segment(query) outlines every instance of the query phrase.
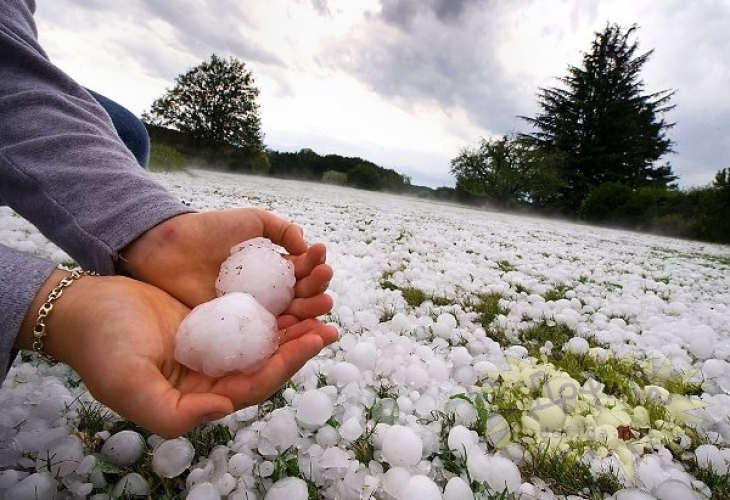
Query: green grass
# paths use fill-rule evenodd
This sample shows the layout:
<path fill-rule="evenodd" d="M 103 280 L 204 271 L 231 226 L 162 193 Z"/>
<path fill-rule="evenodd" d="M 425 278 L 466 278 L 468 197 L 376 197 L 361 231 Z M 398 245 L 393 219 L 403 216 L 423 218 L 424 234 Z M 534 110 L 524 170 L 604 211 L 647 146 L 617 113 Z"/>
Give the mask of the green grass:
<path fill-rule="evenodd" d="M 566 298 L 566 292 L 569 291 L 569 287 L 561 283 L 552 289 L 545 293 L 544 297 L 546 301 L 557 301 Z"/>
<path fill-rule="evenodd" d="M 616 476 L 609 474 L 601 475 L 594 478 L 588 465 L 581 460 L 583 450 L 577 449 L 565 452 L 548 450 L 548 447 L 539 448 L 533 447 L 529 452 L 529 459 L 520 467 L 523 478 L 540 477 L 551 489 L 557 496 L 579 495 L 583 498 L 602 499 L 607 495 L 612 495 L 622 487 Z"/>
<path fill-rule="evenodd" d="M 187 170 L 188 162 L 184 155 L 175 149 L 165 144 L 152 143 L 151 147 L 149 165 L 150 170 L 160 172 L 178 172 Z"/>
<path fill-rule="evenodd" d="M 420 289 L 410 286 L 400 286 L 394 283 L 390 280 L 386 278 L 382 278 L 380 282 L 381 289 L 395 291 L 399 291 L 405 301 L 410 307 L 414 308 L 419 306 L 425 302 L 429 301 L 435 306 L 444 306 L 451 305 L 453 302 L 447 298 L 434 295 L 430 295 Z"/>

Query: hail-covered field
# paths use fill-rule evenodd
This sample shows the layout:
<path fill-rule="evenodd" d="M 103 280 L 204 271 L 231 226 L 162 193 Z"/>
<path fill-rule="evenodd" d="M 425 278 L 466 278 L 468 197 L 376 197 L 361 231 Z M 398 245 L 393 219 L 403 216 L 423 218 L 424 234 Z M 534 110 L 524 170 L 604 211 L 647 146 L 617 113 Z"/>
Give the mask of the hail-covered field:
<path fill-rule="evenodd" d="M 51 366 L 29 355 L 18 357 L 0 390 L 0 496 L 7 498 L 103 498 L 149 494 L 152 498 L 305 499 L 373 499 L 570 498 L 671 499 L 728 498 L 730 488 L 730 248 L 485 211 L 344 188 L 199 171 L 188 174 L 155 174 L 158 180 L 195 209 L 206 210 L 252 205 L 273 211 L 302 225 L 309 242 L 325 242 L 335 275 L 330 287 L 336 305 L 327 320 L 340 326 L 341 339 L 312 360 L 271 400 L 200 428 L 181 440 L 163 441 L 119 419 L 93 401 L 76 375 L 63 365 Z M 0 209 L 0 242 L 64 263 L 70 259 L 7 208 Z"/>

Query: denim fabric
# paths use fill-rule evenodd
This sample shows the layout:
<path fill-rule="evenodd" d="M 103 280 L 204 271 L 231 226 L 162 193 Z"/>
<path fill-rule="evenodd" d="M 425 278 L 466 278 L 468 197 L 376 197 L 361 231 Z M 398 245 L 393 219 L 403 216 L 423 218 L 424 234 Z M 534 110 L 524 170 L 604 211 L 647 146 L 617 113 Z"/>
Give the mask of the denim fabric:
<path fill-rule="evenodd" d="M 116 130 L 118 135 L 127 147 L 133 154 L 141 166 L 146 169 L 148 167 L 150 148 L 150 141 L 148 133 L 144 125 L 135 115 L 125 108 L 112 100 L 87 88 L 87 90 L 94 98 L 106 111 L 110 117 Z"/>

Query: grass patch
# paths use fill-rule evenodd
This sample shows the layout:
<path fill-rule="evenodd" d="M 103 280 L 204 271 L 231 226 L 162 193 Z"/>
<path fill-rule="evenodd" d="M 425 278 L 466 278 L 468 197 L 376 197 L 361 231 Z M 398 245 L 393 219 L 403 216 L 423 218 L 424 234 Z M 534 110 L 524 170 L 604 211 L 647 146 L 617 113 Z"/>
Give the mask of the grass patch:
<path fill-rule="evenodd" d="M 509 261 L 505 260 L 497 261 L 497 265 L 498 269 L 504 273 L 510 272 L 516 270 L 516 267 L 512 265 Z"/>
<path fill-rule="evenodd" d="M 579 495 L 583 498 L 601 499 L 608 495 L 612 495 L 621 488 L 620 482 L 614 475 L 606 474 L 594 478 L 588 465 L 581 460 L 582 450 L 573 450 L 565 452 L 559 451 L 551 451 L 546 446 L 542 449 L 536 448 L 530 449 L 530 459 L 520 468 L 523 478 L 538 477 L 543 480 L 557 496 Z"/>
<path fill-rule="evenodd" d="M 576 332 L 566 325 L 549 323 L 544 321 L 520 332 L 520 336 L 529 352 L 533 357 L 540 358 L 539 348 L 549 341 L 553 344 L 554 350 L 560 350 L 563 346 L 569 340 L 576 335 Z"/>
<path fill-rule="evenodd" d="M 425 302 L 429 301 L 436 306 L 444 306 L 451 305 L 452 301 L 447 298 L 428 294 L 420 289 L 410 286 L 400 286 L 387 279 L 381 279 L 380 284 L 382 289 L 394 291 L 399 291 L 406 302 L 411 307 L 417 307 Z"/>
<path fill-rule="evenodd" d="M 471 307 L 478 315 L 478 321 L 485 330 L 488 330 L 491 324 L 499 314 L 505 315 L 509 312 L 507 309 L 500 306 L 499 302 L 503 297 L 499 293 L 493 292 L 485 294 L 478 295 L 478 302 Z"/>
<path fill-rule="evenodd" d="M 551 301 L 557 301 L 566 298 L 566 292 L 569 291 L 569 287 L 563 284 L 561 284 L 545 293 L 544 297 L 546 301 L 550 302 Z"/>
<path fill-rule="evenodd" d="M 712 500 L 730 500 L 730 472 L 723 475 L 715 473 L 710 467 L 698 467 L 695 461 L 692 465 L 688 467 L 688 472 L 707 485 L 712 493 Z"/>
<path fill-rule="evenodd" d="M 316 483 L 311 478 L 311 473 L 308 477 L 300 470 L 296 448 L 293 447 L 286 450 L 276 457 L 274 462 L 275 468 L 271 477 L 274 483 L 286 477 L 295 477 L 304 481 L 307 486 L 309 500 L 315 500 L 320 499 Z"/>
<path fill-rule="evenodd" d="M 185 171 L 188 165 L 188 161 L 184 155 L 175 149 L 167 145 L 158 143 L 152 143 L 150 153 L 149 167 L 151 171 L 162 172 L 178 172 Z"/>

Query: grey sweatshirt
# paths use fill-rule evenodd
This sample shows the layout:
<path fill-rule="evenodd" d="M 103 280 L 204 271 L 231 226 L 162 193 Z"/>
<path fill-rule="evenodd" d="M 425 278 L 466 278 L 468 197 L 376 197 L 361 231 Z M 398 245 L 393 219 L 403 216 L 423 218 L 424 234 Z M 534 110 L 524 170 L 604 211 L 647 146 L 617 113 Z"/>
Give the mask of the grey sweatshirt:
<path fill-rule="evenodd" d="M 112 274 L 121 249 L 152 227 L 173 216 L 190 211 L 139 167 L 134 157 L 119 138 L 106 112 L 80 85 L 51 63 L 38 42 L 34 16 L 35 0 L 1 0 L 0 5 L 0 197 L 19 214 L 33 224 L 47 237 L 65 251 L 84 268 L 104 274 Z M 0 381 L 4 378 L 18 330 L 35 294 L 54 268 L 54 263 L 0 245 Z"/>

